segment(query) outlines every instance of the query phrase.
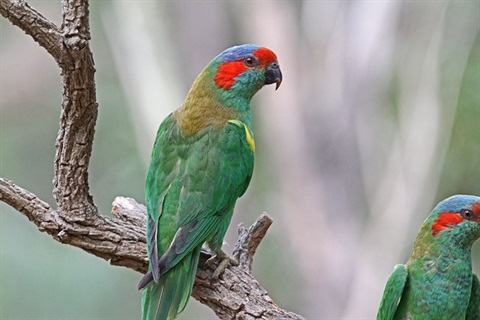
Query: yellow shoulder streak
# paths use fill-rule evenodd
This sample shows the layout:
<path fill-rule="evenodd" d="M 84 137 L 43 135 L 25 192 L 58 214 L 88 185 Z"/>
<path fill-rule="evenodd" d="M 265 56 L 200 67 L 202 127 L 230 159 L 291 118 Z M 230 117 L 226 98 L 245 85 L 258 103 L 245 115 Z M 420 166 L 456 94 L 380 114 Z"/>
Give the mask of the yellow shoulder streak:
<path fill-rule="evenodd" d="M 238 120 L 232 119 L 233 120 L 228 120 L 228 122 L 233 124 L 239 127 L 244 127 L 246 136 L 246 139 L 253 153 L 255 153 L 255 143 L 250 131 L 246 125 L 246 124 Z"/>

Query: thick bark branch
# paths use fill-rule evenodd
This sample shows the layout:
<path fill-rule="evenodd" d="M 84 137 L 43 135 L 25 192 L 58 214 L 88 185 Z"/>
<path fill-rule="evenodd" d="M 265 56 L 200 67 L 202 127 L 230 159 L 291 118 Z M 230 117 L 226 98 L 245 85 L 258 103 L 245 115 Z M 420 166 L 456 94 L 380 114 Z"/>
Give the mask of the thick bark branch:
<path fill-rule="evenodd" d="M 26 190 L 16 185 L 11 181 L 0 177 L 0 200 L 6 203 L 23 214 L 31 221 L 40 221 L 52 211 L 49 205 L 45 202 L 39 199 L 33 194 Z"/>
<path fill-rule="evenodd" d="M 203 255 L 200 262 L 201 266 L 198 271 L 192 295 L 195 299 L 206 305 L 210 306 L 221 319 L 305 319 L 294 313 L 283 310 L 279 306 L 275 304 L 266 291 L 251 274 L 251 267 L 254 255 L 258 246 L 262 240 L 273 221 L 265 212 L 247 229 L 243 223 L 239 224 L 238 229 L 239 238 L 234 248 L 234 256 L 239 262 L 239 266 L 227 268 L 218 281 L 213 281 L 212 277 L 217 265 L 203 265 L 204 261 L 211 257 L 208 255 Z"/>
<path fill-rule="evenodd" d="M 72 214 L 77 215 L 96 213 L 97 209 L 89 192 L 88 175 L 88 167 L 91 155 L 98 105 L 96 99 L 93 56 L 89 46 L 90 37 L 88 4 L 88 0 L 63 0 L 62 25 L 61 29 L 23 1 L 1 0 L 0 13 L 14 24 L 18 26 L 49 52 L 61 68 L 63 91 L 62 106 L 60 118 L 60 127 L 56 143 L 56 153 L 54 163 L 54 188 L 53 192 L 60 215 Z"/>
<path fill-rule="evenodd" d="M 78 216 L 73 214 L 61 215 L 56 210 L 52 210 L 48 204 L 39 199 L 35 195 L 4 178 L 0 178 L 0 199 L 22 213 L 31 221 L 36 224 L 40 231 L 48 233 L 57 241 L 78 247 L 90 253 L 109 261 L 113 265 L 124 266 L 142 273 L 146 272 L 148 268 L 148 262 L 146 250 L 145 225 L 135 225 L 129 222 L 94 214 Z"/>
<path fill-rule="evenodd" d="M 146 251 L 145 224 L 146 208 L 131 198 L 117 197 L 113 203 L 112 212 L 116 218 L 110 218 L 94 214 L 87 217 L 66 220 L 47 204 L 28 191 L 3 178 L 0 178 L 0 200 L 5 202 L 24 214 L 27 218 L 38 226 L 39 230 L 50 234 L 55 240 L 81 248 L 86 251 L 109 261 L 113 265 L 124 266 L 142 273 L 146 273 L 148 269 L 148 260 Z M 252 226 L 247 229 L 243 224 L 239 224 L 239 239 L 235 247 L 234 253 L 240 262 L 239 267 L 228 267 L 218 280 L 212 280 L 212 274 L 218 264 L 207 265 L 203 263 L 212 256 L 203 252 L 192 294 L 194 298 L 212 308 L 221 319 L 304 319 L 300 316 L 286 311 L 277 306 L 251 274 L 249 269 L 256 249 L 263 238 L 272 221 L 268 214 L 262 214 Z"/>
<path fill-rule="evenodd" d="M 192 295 L 198 301 L 209 306 L 217 315 L 221 319 L 305 319 L 294 313 L 283 310 L 272 301 L 267 292 L 250 273 L 245 271 L 240 267 L 231 267 L 226 269 L 218 281 L 212 280 L 213 271 L 216 265 L 213 265 L 208 268 L 202 266 L 198 269 L 195 283 Z M 203 264 L 204 259 L 201 259 L 200 264 Z"/>
<path fill-rule="evenodd" d="M 97 213 L 97 209 L 89 192 L 88 175 L 88 167 L 91 155 L 98 104 L 96 100 L 96 91 L 94 77 L 95 72 L 93 58 L 89 45 L 90 40 L 88 2 L 87 0 L 62 0 L 63 14 L 62 30 L 64 35 L 65 50 L 67 57 L 60 66 L 62 70 L 63 82 L 63 91 L 62 108 L 60 118 L 60 127 L 56 143 L 56 153 L 54 161 L 54 189 L 53 193 L 61 215 L 87 215 Z"/>
<path fill-rule="evenodd" d="M 0 177 L 0 200 L 16 209 L 37 225 L 38 229 L 49 234 L 57 241 L 75 246 L 108 261 L 113 265 L 123 266 L 145 274 L 148 269 L 145 232 L 145 207 L 131 199 L 118 197 L 113 204 L 112 213 L 116 218 L 100 216 L 89 192 L 88 177 L 88 166 L 91 155 L 97 112 L 93 57 L 89 45 L 90 36 L 88 16 L 88 0 L 62 0 L 63 16 L 61 30 L 22 0 L 0 0 L 0 13 L 28 34 L 51 54 L 61 68 L 63 96 L 59 131 L 56 142 L 56 153 L 54 163 L 54 196 L 57 206 L 56 210 L 30 192 Z M 239 228 L 239 242 L 235 247 L 235 255 L 240 262 L 240 266 L 227 269 L 218 280 L 212 280 L 212 266 L 200 265 L 192 295 L 196 299 L 212 308 L 221 319 L 303 319 L 298 315 L 284 311 L 276 305 L 250 273 L 253 254 L 271 223 L 269 216 L 263 214 L 252 227 L 246 229 L 242 224 Z M 209 254 L 202 254 L 202 262 L 207 258 Z"/>
<path fill-rule="evenodd" d="M 41 46 L 47 50 L 58 63 L 62 60 L 63 52 L 63 35 L 56 25 L 47 19 L 42 15 L 23 1 L 13 0 L 0 0 L 0 14 L 9 20 L 29 35 Z"/>

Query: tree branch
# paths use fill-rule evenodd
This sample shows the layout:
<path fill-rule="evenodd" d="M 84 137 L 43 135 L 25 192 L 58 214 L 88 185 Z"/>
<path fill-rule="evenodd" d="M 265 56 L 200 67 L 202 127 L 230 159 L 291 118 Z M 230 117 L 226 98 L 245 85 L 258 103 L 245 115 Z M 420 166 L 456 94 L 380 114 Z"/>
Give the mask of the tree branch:
<path fill-rule="evenodd" d="M 148 272 L 148 260 L 146 251 L 145 224 L 146 208 L 131 198 L 117 197 L 113 203 L 112 212 L 116 218 L 114 219 L 98 215 L 92 215 L 87 219 L 65 220 L 47 204 L 28 191 L 3 178 L 0 178 L 0 200 L 5 202 L 24 214 L 27 218 L 38 226 L 39 230 L 50 234 L 55 240 L 81 248 L 86 251 L 109 261 L 113 265 L 124 266 L 142 273 Z M 212 280 L 213 272 L 218 264 L 218 259 L 215 264 L 208 265 L 203 263 L 212 256 L 203 251 L 192 294 L 194 298 L 212 308 L 221 319 L 304 319 L 300 316 L 286 311 L 277 306 L 251 274 L 249 269 L 256 249 L 263 238 L 272 222 L 271 218 L 266 214 L 262 214 L 248 230 L 243 224 L 239 225 L 239 239 L 235 246 L 234 253 L 241 264 L 237 267 L 228 267 L 218 280 Z"/>
<path fill-rule="evenodd" d="M 209 252 L 202 251 L 201 257 L 192 295 L 198 301 L 209 306 L 222 319 L 304 319 L 299 315 L 283 310 L 275 304 L 266 291 L 250 273 L 251 265 L 255 251 L 265 235 L 272 222 L 268 214 L 264 213 L 247 229 L 242 222 L 238 227 L 239 239 L 235 245 L 234 256 L 239 260 L 239 266 L 235 267 L 231 266 L 224 271 L 219 280 L 213 280 L 213 273 L 217 268 L 219 260 L 212 264 L 204 264 L 211 256 Z M 132 223 L 145 226 L 146 208 L 130 198 L 117 197 L 114 202 L 112 212 L 118 217 L 123 217 Z"/>
<path fill-rule="evenodd" d="M 234 256 L 239 262 L 239 266 L 227 268 L 217 282 L 212 280 L 213 274 L 218 264 L 208 266 L 203 263 L 211 256 L 207 254 L 203 254 L 200 261 L 201 266 L 198 271 L 192 295 L 197 300 L 204 304 L 210 306 L 221 319 L 305 319 L 294 313 L 283 310 L 279 306 L 275 304 L 266 291 L 251 274 L 251 266 L 256 249 L 262 240 L 273 221 L 268 214 L 264 213 L 247 229 L 242 222 L 238 226 L 238 230 L 239 238 L 234 248 Z"/>
<path fill-rule="evenodd" d="M 48 233 L 56 240 L 62 243 L 78 247 L 90 253 L 109 261 L 112 265 L 124 266 L 142 273 L 146 272 L 148 268 L 148 260 L 146 250 L 145 225 L 135 225 L 129 222 L 94 214 L 86 216 L 60 215 L 58 211 L 51 209 L 49 205 L 30 192 L 18 186 L 6 179 L 0 177 L 0 199 L 22 213 L 38 227 L 40 231 Z"/>
<path fill-rule="evenodd" d="M 38 198 L 33 194 L 26 190 L 16 185 L 11 181 L 0 177 L 0 200 L 6 203 L 26 216 L 31 222 L 38 221 L 42 221 L 43 217 L 49 214 L 52 210 L 48 204 Z"/>
<path fill-rule="evenodd" d="M 54 163 L 54 188 L 53 192 L 60 215 L 82 215 L 96 213 L 97 209 L 89 192 L 88 175 L 88 166 L 91 155 L 98 106 L 94 78 L 95 71 L 92 54 L 89 45 L 90 40 L 88 0 L 63 0 L 62 23 L 61 32 L 58 27 L 32 8 L 25 1 L 1 0 L 0 13 L 14 24 L 18 26 L 49 52 L 61 68 L 63 89 L 62 108 L 60 118 L 60 127 L 56 142 L 56 151 Z"/>
<path fill-rule="evenodd" d="M 254 224 L 247 229 L 243 223 L 240 223 L 238 227 L 238 232 L 239 238 L 234 248 L 233 254 L 239 263 L 239 267 L 243 269 L 243 271 L 250 273 L 252 268 L 253 258 L 257 248 L 273 221 L 267 213 L 263 213 L 255 222 Z"/>
<path fill-rule="evenodd" d="M 281 319 L 285 320 L 290 319 L 305 319 L 294 313 L 283 310 L 269 297 L 267 292 L 250 273 L 245 271 L 240 267 L 231 267 L 226 269 L 218 281 L 212 280 L 212 276 L 215 269 L 216 265 L 205 268 L 204 261 L 210 256 L 204 256 L 200 261 L 200 266 L 198 270 L 192 294 L 193 297 L 200 302 L 209 306 L 217 315 L 221 319 Z"/>
<path fill-rule="evenodd" d="M 96 100 L 96 91 L 94 77 L 95 70 L 93 60 L 93 56 L 89 46 L 90 35 L 89 30 L 88 0 L 63 0 L 62 29 L 64 36 L 65 49 L 67 58 L 62 60 L 61 66 L 63 78 L 63 87 L 62 108 L 60 118 L 60 127 L 56 142 L 56 153 L 54 161 L 54 189 L 53 193 L 61 215 L 67 215 L 72 214 L 76 216 L 97 213 L 97 209 L 89 192 L 88 175 L 88 167 L 91 155 L 95 127 L 98 111 L 98 104 Z"/>
<path fill-rule="evenodd" d="M 53 209 L 35 195 L 4 178 L 0 178 L 0 199 L 20 212 L 36 225 L 40 231 L 48 233 L 57 241 L 77 247 L 108 261 L 113 265 L 123 266 L 145 274 L 148 269 L 145 232 L 146 208 L 132 199 L 117 197 L 113 204 L 112 213 L 116 218 L 100 216 L 89 192 L 88 177 L 88 166 L 91 154 L 98 107 L 94 78 L 95 72 L 92 53 L 89 46 L 90 37 L 87 0 L 63 0 L 62 28 L 60 29 L 23 1 L 1 0 L 0 13 L 28 34 L 51 54 L 61 68 L 63 95 L 59 130 L 56 142 L 56 152 L 54 162 L 54 193 L 57 209 Z M 272 221 L 265 213 L 247 230 L 244 225 L 239 226 L 239 239 L 234 253 L 241 264 L 237 267 L 229 267 L 218 280 L 212 280 L 213 266 L 200 265 L 192 294 L 194 298 L 211 307 L 221 319 L 303 319 L 297 315 L 283 310 L 277 306 L 250 273 L 253 255 Z M 201 262 L 210 256 L 204 252 Z"/>
<path fill-rule="evenodd" d="M 47 50 L 58 63 L 60 62 L 63 55 L 63 35 L 56 25 L 47 19 L 42 15 L 23 1 L 7 0 L 0 0 L 0 14 L 9 20 L 29 35 L 41 46 Z"/>

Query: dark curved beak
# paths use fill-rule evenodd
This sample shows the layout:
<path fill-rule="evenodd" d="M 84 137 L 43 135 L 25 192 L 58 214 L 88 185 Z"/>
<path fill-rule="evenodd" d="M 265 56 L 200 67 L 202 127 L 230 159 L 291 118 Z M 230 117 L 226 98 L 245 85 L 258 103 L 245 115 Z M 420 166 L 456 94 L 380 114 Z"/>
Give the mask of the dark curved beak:
<path fill-rule="evenodd" d="M 274 61 L 268 65 L 265 71 L 265 84 L 271 84 L 276 83 L 276 90 L 279 88 L 282 81 L 282 75 L 278 62 Z"/>

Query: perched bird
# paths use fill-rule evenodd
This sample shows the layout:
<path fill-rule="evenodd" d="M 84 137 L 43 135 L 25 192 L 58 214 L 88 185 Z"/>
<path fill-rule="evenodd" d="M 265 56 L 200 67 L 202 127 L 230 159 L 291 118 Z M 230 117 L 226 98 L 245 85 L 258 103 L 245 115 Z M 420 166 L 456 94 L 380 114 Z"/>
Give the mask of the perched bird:
<path fill-rule="evenodd" d="M 139 289 L 144 288 L 142 299 L 142 318 L 150 320 L 173 319 L 184 309 L 191 294 L 202 246 L 205 242 L 222 262 L 214 274 L 216 278 L 229 263 L 236 262 L 222 251 L 223 239 L 230 222 L 237 199 L 244 194 L 252 177 L 255 148 L 250 102 L 255 93 L 265 85 L 275 83 L 278 90 L 282 77 L 276 55 L 269 49 L 250 44 L 229 48 L 221 53 L 210 62 L 194 81 L 181 107 L 169 115 L 161 124 L 157 134 L 146 179 L 147 238 L 150 272 L 139 282 Z"/>
<path fill-rule="evenodd" d="M 480 197 L 467 195 L 456 195 L 444 200 L 437 205 L 423 223 L 418 233 L 410 259 L 405 265 L 397 265 L 387 282 L 377 316 L 377 320 L 398 319 L 447 320 L 480 319 L 480 285 L 478 277 L 472 272 L 471 253 L 472 244 L 480 237 Z"/>

